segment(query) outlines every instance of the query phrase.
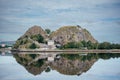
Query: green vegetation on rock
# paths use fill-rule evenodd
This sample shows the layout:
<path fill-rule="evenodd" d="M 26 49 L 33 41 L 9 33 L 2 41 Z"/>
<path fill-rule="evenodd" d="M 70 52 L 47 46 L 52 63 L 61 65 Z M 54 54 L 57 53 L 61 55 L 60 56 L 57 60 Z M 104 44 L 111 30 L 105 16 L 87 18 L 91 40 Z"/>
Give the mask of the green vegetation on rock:
<path fill-rule="evenodd" d="M 55 43 L 55 45 L 61 45 L 60 49 L 73 49 L 71 48 L 78 49 L 120 49 L 120 44 L 115 44 L 107 42 L 99 43 L 98 42 L 98 41 L 94 39 L 94 38 L 89 31 L 83 28 L 78 25 L 76 26 L 64 26 L 53 32 L 52 33 L 50 29 L 47 29 L 43 30 L 40 26 L 34 26 L 28 29 L 25 34 L 18 39 L 14 45 L 13 48 L 18 49 L 33 49 L 42 47 L 46 44 L 48 40 L 53 40 Z"/>
<path fill-rule="evenodd" d="M 70 42 L 79 42 L 85 40 L 87 42 L 88 41 L 92 41 L 90 42 L 95 43 L 98 41 L 94 39 L 94 37 L 89 33 L 91 32 L 89 32 L 85 29 L 84 29 L 79 26 L 66 26 L 59 28 L 59 29 L 52 33 L 51 33 L 49 37 L 57 43 L 60 43 L 58 44 L 64 45 Z"/>
<path fill-rule="evenodd" d="M 14 49 L 30 49 L 28 48 L 32 49 L 33 48 L 34 49 L 40 47 L 40 43 L 45 43 L 45 39 L 47 38 L 47 34 L 41 27 L 37 26 L 35 26 L 31 27 L 31 28 L 27 30 L 25 34 L 19 38 L 13 46 Z M 31 43 L 32 43 L 32 44 L 31 45 Z M 34 43 L 34 44 L 33 45 L 33 43 Z"/>
<path fill-rule="evenodd" d="M 30 38 L 35 41 L 38 41 L 40 43 L 44 43 L 44 37 L 39 34 L 35 35 L 31 35 Z"/>
<path fill-rule="evenodd" d="M 44 30 L 48 33 L 46 34 L 50 34 L 51 32 L 51 30 L 50 29 L 46 29 Z"/>
<path fill-rule="evenodd" d="M 23 38 L 19 38 L 13 46 L 13 48 L 17 49 L 18 48 L 28 48 L 30 46 L 28 45 L 32 43 L 31 39 L 30 41 L 27 37 Z"/>
<path fill-rule="evenodd" d="M 28 47 L 31 49 L 36 49 L 37 47 L 38 46 L 34 43 L 33 43 Z"/>

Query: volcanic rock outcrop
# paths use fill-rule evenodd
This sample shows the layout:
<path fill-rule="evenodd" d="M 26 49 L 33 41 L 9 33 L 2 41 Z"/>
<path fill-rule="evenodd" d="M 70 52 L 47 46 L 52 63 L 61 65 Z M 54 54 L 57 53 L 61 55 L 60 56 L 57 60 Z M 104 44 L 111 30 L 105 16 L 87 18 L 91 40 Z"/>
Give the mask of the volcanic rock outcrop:
<path fill-rule="evenodd" d="M 56 42 L 57 43 L 59 43 L 63 45 L 68 43 L 69 42 L 76 42 L 83 41 L 83 40 L 87 42 L 87 41 L 91 41 L 92 43 L 96 43 L 97 42 L 92 36 L 90 33 L 91 32 L 89 32 L 85 29 L 84 29 L 79 26 L 66 26 L 62 27 L 56 31 L 52 33 L 51 32 L 50 38 Z"/>
<path fill-rule="evenodd" d="M 78 42 L 83 41 L 83 40 L 87 42 L 88 41 L 92 41 L 90 42 L 95 43 L 98 41 L 96 40 L 95 40 L 91 34 L 87 30 L 82 28 L 79 26 L 64 26 L 55 31 L 48 35 L 40 26 L 34 26 L 30 28 L 25 32 L 25 34 L 18 39 L 14 45 L 14 47 L 12 48 L 19 49 L 23 48 L 25 49 L 29 49 L 32 44 L 33 46 L 32 42 L 33 43 L 37 46 L 34 47 L 41 48 L 41 46 L 47 46 L 45 45 L 48 40 L 51 40 L 55 42 L 55 44 L 65 45 L 66 44 L 70 42 Z"/>

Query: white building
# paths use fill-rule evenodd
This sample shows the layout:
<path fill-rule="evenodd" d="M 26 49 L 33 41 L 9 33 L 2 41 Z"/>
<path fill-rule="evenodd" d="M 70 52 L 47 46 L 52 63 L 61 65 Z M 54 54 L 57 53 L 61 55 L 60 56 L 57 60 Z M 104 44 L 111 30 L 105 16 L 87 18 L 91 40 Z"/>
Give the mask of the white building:
<path fill-rule="evenodd" d="M 48 44 L 49 46 L 54 45 L 54 41 L 52 40 L 48 40 Z"/>
<path fill-rule="evenodd" d="M 50 50 L 51 49 L 56 49 L 56 47 L 53 40 L 48 40 L 47 44 Z"/>
<path fill-rule="evenodd" d="M 7 46 L 5 44 L 1 44 L 2 48 L 3 47 Z"/>

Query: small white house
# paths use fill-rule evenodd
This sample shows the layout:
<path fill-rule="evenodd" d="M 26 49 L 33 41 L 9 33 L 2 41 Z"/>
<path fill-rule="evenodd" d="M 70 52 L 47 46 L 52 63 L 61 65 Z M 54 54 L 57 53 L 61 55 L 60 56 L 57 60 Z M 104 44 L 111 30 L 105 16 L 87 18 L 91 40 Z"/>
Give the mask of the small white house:
<path fill-rule="evenodd" d="M 54 41 L 52 40 L 48 40 L 48 44 L 49 46 L 54 45 Z"/>
<path fill-rule="evenodd" d="M 4 56 L 5 54 L 5 52 L 1 52 L 3 53 L 0 55 Z"/>
<path fill-rule="evenodd" d="M 5 44 L 1 44 L 2 48 L 3 47 L 7 46 Z"/>
<path fill-rule="evenodd" d="M 48 44 L 47 44 L 50 50 L 51 49 L 56 49 L 56 47 L 53 40 L 48 40 Z"/>

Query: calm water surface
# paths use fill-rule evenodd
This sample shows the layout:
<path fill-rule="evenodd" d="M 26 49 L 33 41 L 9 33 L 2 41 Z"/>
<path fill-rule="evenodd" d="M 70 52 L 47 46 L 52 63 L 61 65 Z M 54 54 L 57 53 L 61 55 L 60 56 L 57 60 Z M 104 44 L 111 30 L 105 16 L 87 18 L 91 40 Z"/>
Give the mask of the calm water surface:
<path fill-rule="evenodd" d="M 0 80 L 120 80 L 120 54 L 118 53 L 106 53 L 108 54 L 103 53 L 95 54 L 97 53 L 81 54 L 61 54 L 55 53 L 51 54 L 45 53 L 38 54 L 18 53 L 13 54 L 7 53 L 6 54 L 0 53 Z"/>

